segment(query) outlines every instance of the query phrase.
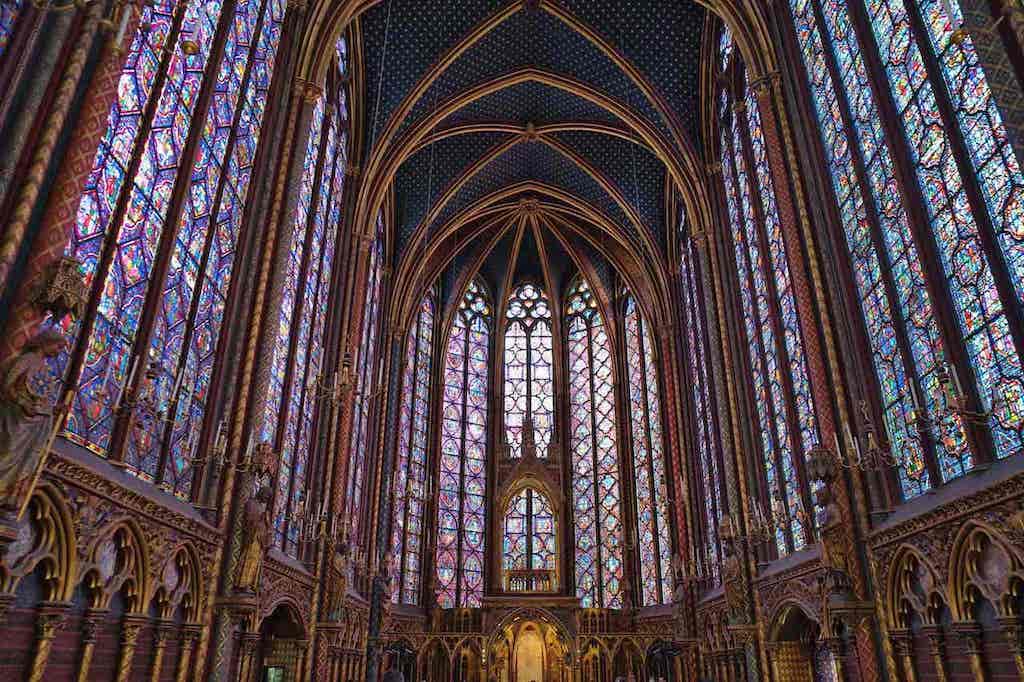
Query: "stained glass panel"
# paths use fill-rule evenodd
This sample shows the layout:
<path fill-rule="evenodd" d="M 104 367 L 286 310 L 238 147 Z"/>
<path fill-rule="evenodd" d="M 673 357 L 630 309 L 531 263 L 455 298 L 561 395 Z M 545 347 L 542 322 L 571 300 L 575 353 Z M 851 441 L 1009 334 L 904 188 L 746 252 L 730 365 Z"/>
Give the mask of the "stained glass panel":
<path fill-rule="evenodd" d="M 1006 457 L 1024 450 L 1024 433 L 1021 429 L 1024 374 L 1010 334 L 1009 326 L 981 240 L 976 212 L 969 202 L 949 136 L 939 112 L 937 95 L 903 0 L 865 0 L 877 48 L 887 75 L 888 85 L 907 137 L 906 149 L 911 158 L 958 323 L 974 373 L 977 389 L 985 410 L 995 408 L 996 419 L 990 421 L 997 456 Z M 994 212 L 993 219 L 1010 263 L 1019 258 L 1019 222 L 1017 200 L 1009 197 L 1019 192 L 1020 169 L 1007 160 L 1013 153 L 1000 154 L 999 147 L 1007 149 L 990 115 L 994 112 L 971 43 L 957 50 L 947 45 L 947 15 L 930 2 L 921 2 L 944 66 L 946 80 L 957 90 L 953 97 L 975 165 L 986 176 L 978 179 Z M 952 441 L 938 464 L 944 481 L 964 474 L 970 465 L 969 458 L 950 456 L 950 452 L 964 451 L 955 441 L 961 433 L 943 434 Z M 990 124 L 985 131 L 982 120 Z"/>
<path fill-rule="evenodd" d="M 434 327 L 434 300 L 428 295 L 423 300 L 408 338 L 399 417 L 399 439 L 394 478 L 393 499 L 392 546 L 398 572 L 396 588 L 392 595 L 392 601 L 414 605 L 420 603 L 420 581 L 426 478 L 426 467 L 433 331 Z"/>
<path fill-rule="evenodd" d="M 438 522 L 436 564 L 438 603 L 444 608 L 481 606 L 485 541 L 484 521 L 486 476 L 485 465 L 486 451 L 489 332 L 492 321 L 491 310 L 482 284 L 474 280 L 468 286 L 454 318 L 445 356 L 444 387 L 442 410 Z"/>
<path fill-rule="evenodd" d="M 553 431 L 554 399 L 550 307 L 546 295 L 537 285 L 527 283 L 517 287 L 510 297 L 506 313 L 505 346 L 505 429 L 510 458 L 520 458 L 523 453 L 523 429 L 527 420 L 532 420 L 538 457 L 546 457 Z"/>
<path fill-rule="evenodd" d="M 554 514 L 550 502 L 544 494 L 534 488 L 524 488 L 511 499 L 505 511 L 503 522 L 503 553 L 505 570 L 555 571 L 557 556 Z"/>
<path fill-rule="evenodd" d="M 16 22 L 22 6 L 22 0 L 6 0 L 0 4 L 0 57 L 1 59 L 13 35 Z"/>
<path fill-rule="evenodd" d="M 672 590 L 670 523 L 667 505 L 668 495 L 661 425 L 660 399 L 657 376 L 657 364 L 648 327 L 634 298 L 628 296 L 625 309 L 626 333 L 625 345 L 628 376 L 630 427 L 636 495 L 636 510 L 638 522 L 638 543 L 642 606 L 666 603 L 671 600 Z"/>
<path fill-rule="evenodd" d="M 617 449 L 613 362 L 610 344 L 597 303 L 586 281 L 580 278 L 570 291 L 566 306 L 568 335 L 570 412 L 569 416 L 574 520 L 576 593 L 584 607 L 622 608 L 621 592 L 623 577 L 621 497 Z"/>

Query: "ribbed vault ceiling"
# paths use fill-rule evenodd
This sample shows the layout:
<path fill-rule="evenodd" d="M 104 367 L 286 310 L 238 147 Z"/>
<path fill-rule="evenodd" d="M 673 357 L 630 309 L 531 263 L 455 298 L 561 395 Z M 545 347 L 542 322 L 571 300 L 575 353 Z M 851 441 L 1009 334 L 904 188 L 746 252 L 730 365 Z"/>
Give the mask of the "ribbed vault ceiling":
<path fill-rule="evenodd" d="M 529 260 L 549 259 L 548 276 L 564 282 L 582 264 L 590 276 L 610 281 L 612 269 L 636 273 L 664 259 L 668 222 L 665 213 L 666 183 L 699 165 L 695 139 L 698 68 L 706 11 L 693 0 L 519 0 L 385 0 L 360 15 L 366 86 L 364 156 L 374 181 L 390 182 L 395 202 L 394 253 L 400 276 L 415 286 L 438 276 L 447 290 L 478 271 L 499 290 L 516 247 Z M 516 266 L 523 276 L 538 264 Z M 516 232 L 528 235 L 514 244 Z"/>

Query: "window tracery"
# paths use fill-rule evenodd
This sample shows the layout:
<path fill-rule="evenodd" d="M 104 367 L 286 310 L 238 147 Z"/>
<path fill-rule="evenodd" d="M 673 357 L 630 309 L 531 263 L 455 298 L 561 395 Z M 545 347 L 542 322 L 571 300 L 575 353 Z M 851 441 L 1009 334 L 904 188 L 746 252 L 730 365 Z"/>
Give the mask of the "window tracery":
<path fill-rule="evenodd" d="M 508 300 L 506 314 L 504 360 L 504 372 L 505 430 L 509 456 L 517 459 L 523 455 L 523 430 L 527 420 L 532 420 L 538 456 L 544 457 L 552 440 L 554 424 L 554 405 L 552 332 L 551 313 L 547 295 L 538 285 L 526 283 L 515 288 Z"/>
<path fill-rule="evenodd" d="M 639 559 L 639 571 L 642 606 L 668 603 L 672 597 L 672 550 L 668 495 L 657 362 L 649 328 L 634 297 L 628 294 L 625 304 L 625 341 L 630 423 Z"/>
<path fill-rule="evenodd" d="M 193 465 L 202 439 L 217 346 L 251 172 L 286 6 L 285 0 L 243 0 L 235 5 L 233 16 L 222 16 L 222 2 L 153 3 L 145 6 L 118 84 L 118 92 L 80 203 L 68 255 L 80 261 L 92 293 L 89 307 L 80 323 L 66 322 L 66 335 L 75 340 L 70 349 L 51 364 L 53 378 L 74 394 L 64 436 L 99 454 L 123 460 L 130 471 L 187 499 L 192 493 Z M 118 423 L 123 425 L 117 443 L 112 440 Z"/>
<path fill-rule="evenodd" d="M 621 608 L 624 573 L 622 540 L 623 526 L 616 426 L 614 363 L 611 343 L 596 301 L 585 279 L 579 277 L 569 291 L 566 306 L 566 320 L 569 376 L 569 414 L 574 522 L 576 591 L 583 607 Z"/>
<path fill-rule="evenodd" d="M 882 398 L 878 407 L 897 466 L 900 493 L 906 500 L 959 476 L 989 454 L 967 434 L 979 430 L 992 438 L 997 458 L 1024 452 L 1024 339 L 1018 329 L 1021 317 L 1024 205 L 1024 179 L 969 34 L 953 35 L 963 19 L 958 0 L 870 1 L 849 4 L 818 0 L 791 0 L 790 10 L 851 262 L 854 282 L 872 352 L 871 361 Z"/>
<path fill-rule="evenodd" d="M 485 547 L 485 507 L 488 394 L 488 367 L 490 332 L 493 322 L 492 310 L 482 282 L 475 280 L 470 282 L 455 314 L 445 354 L 443 403 L 442 408 L 438 523 L 436 563 L 438 602 L 443 608 L 480 606 L 483 590 Z"/>
<path fill-rule="evenodd" d="M 430 397 L 435 315 L 434 298 L 429 294 L 423 299 L 408 336 L 400 401 L 398 445 L 396 456 L 393 482 L 391 546 L 396 563 L 395 585 L 391 600 L 400 603 L 416 605 L 420 603 L 420 584 L 423 538 Z"/>

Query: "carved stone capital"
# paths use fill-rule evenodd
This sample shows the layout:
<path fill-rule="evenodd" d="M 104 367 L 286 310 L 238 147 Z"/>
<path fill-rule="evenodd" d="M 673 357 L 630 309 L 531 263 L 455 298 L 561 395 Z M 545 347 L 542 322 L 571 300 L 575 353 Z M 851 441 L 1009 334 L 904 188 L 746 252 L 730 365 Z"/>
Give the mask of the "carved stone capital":
<path fill-rule="evenodd" d="M 313 82 L 303 78 L 296 78 L 295 85 L 296 91 L 306 102 L 311 104 L 316 102 L 323 94 L 323 87 Z"/>
<path fill-rule="evenodd" d="M 778 86 L 781 81 L 781 73 L 777 70 L 752 80 L 749 84 L 756 94 L 762 94 L 771 93 L 774 88 Z"/>
<path fill-rule="evenodd" d="M 73 257 L 63 256 L 52 264 L 41 282 L 32 295 L 32 302 L 43 310 L 50 313 L 54 320 L 60 320 L 69 314 L 76 318 L 80 318 L 84 312 L 87 300 L 88 290 L 82 271 L 82 263 Z"/>
<path fill-rule="evenodd" d="M 906 629 L 894 629 L 890 630 L 889 637 L 894 650 L 894 654 L 901 657 L 907 657 L 912 656 L 913 650 L 913 637 L 911 632 Z"/>
<path fill-rule="evenodd" d="M 973 622 L 958 622 L 953 624 L 952 629 L 954 634 L 962 641 L 965 652 L 970 656 L 976 656 L 981 654 L 982 641 L 981 637 L 982 631 L 980 624 Z"/>

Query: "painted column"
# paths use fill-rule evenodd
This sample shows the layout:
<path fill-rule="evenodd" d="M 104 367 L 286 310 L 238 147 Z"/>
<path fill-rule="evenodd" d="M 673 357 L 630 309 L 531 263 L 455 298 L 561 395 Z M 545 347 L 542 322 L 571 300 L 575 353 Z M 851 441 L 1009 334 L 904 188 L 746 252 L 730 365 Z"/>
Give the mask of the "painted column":
<path fill-rule="evenodd" d="M 187 625 L 183 627 L 180 637 L 180 646 L 176 671 L 175 682 L 185 682 L 189 677 L 191 667 L 191 660 L 196 643 L 200 635 L 200 627 L 195 625 Z"/>
<path fill-rule="evenodd" d="M 154 628 L 152 647 L 153 651 L 153 656 L 150 677 L 150 682 L 159 682 L 163 664 L 163 659 L 170 635 L 173 627 L 173 622 L 161 620 L 155 623 Z"/>
<path fill-rule="evenodd" d="M 1024 629 L 1018 616 L 1010 616 L 1006 617 L 999 617 L 997 621 L 1001 630 L 1004 634 L 1008 648 L 1014 660 L 1018 673 L 1018 678 L 1024 682 Z"/>
<path fill-rule="evenodd" d="M 134 614 L 126 614 L 123 620 L 120 641 L 120 650 L 118 656 L 116 675 L 116 682 L 128 682 L 132 670 L 132 666 L 139 633 L 148 619 L 144 615 Z"/>
<path fill-rule="evenodd" d="M 88 682 L 90 669 L 98 634 L 97 630 L 106 619 L 108 615 L 108 610 L 89 609 L 84 613 L 81 629 L 81 637 L 82 649 L 79 655 L 79 667 L 77 675 L 77 682 Z"/>
<path fill-rule="evenodd" d="M 914 663 L 913 641 L 912 636 L 909 630 L 890 630 L 890 640 L 893 651 L 903 676 L 903 682 L 917 682 L 917 678 Z"/>
<path fill-rule="evenodd" d="M 32 302 L 31 296 L 44 278 L 49 275 L 62 259 L 71 237 L 82 193 L 93 164 L 97 148 L 106 128 L 110 109 L 117 96 L 117 88 L 128 51 L 122 45 L 135 34 L 140 14 L 136 3 L 121 6 L 124 29 L 119 43 L 116 35 L 105 43 L 83 99 L 77 106 L 77 116 L 58 172 L 48 193 L 46 207 L 37 233 L 28 252 L 28 257 L 11 305 L 11 309 L 0 342 L 0 362 L 14 355 L 35 332 L 45 313 Z"/>
<path fill-rule="evenodd" d="M 933 625 L 922 627 L 922 629 L 928 640 L 929 654 L 933 662 L 936 678 L 940 682 L 946 682 L 948 678 L 946 667 L 946 652 L 943 632 L 941 626 Z"/>
<path fill-rule="evenodd" d="M 29 682 L 42 682 L 45 678 L 45 670 L 51 651 L 54 639 L 64 623 L 68 604 L 61 602 L 44 602 L 40 607 L 37 614 L 35 649 L 28 678 Z"/>
<path fill-rule="evenodd" d="M 953 624 L 953 632 L 962 642 L 967 655 L 975 682 L 987 682 L 987 677 L 983 660 L 981 636 L 981 628 L 979 624 L 974 622 L 959 622 Z"/>

